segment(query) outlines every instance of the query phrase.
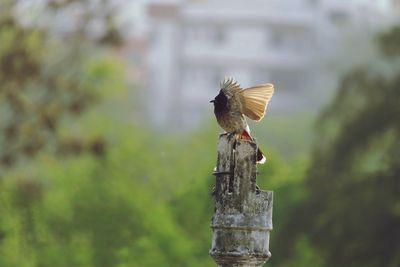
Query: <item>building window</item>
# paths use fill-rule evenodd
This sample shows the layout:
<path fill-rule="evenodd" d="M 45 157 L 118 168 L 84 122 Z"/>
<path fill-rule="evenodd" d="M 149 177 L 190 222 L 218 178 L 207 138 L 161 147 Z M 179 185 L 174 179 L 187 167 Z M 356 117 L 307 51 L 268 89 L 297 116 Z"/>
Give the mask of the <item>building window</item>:
<path fill-rule="evenodd" d="M 308 2 L 311 6 L 315 6 L 319 4 L 320 1 L 318 0 L 308 0 Z"/>
<path fill-rule="evenodd" d="M 269 42 L 271 46 L 277 48 L 282 47 L 282 46 L 284 43 L 284 32 L 279 30 L 278 30 L 275 29 L 270 32 Z"/>
<path fill-rule="evenodd" d="M 221 26 L 217 26 L 219 27 L 214 27 L 212 30 L 212 38 L 214 43 L 219 44 L 223 43 L 224 42 L 226 37 L 225 34 L 224 28 Z"/>
<path fill-rule="evenodd" d="M 184 28 L 184 38 L 188 41 L 194 41 L 198 39 L 198 28 L 194 26 L 190 25 Z"/>
<path fill-rule="evenodd" d="M 287 27 L 283 28 L 272 29 L 268 34 L 268 43 L 267 47 L 272 48 L 278 51 L 293 52 L 302 52 L 307 51 L 315 44 L 313 41 L 314 36 L 310 30 L 306 28 L 298 27 Z"/>
<path fill-rule="evenodd" d="M 184 32 L 184 37 L 187 42 L 195 42 L 215 44 L 220 44 L 224 42 L 226 38 L 226 36 L 224 28 L 220 26 L 205 26 L 193 25 L 189 25 L 185 27 Z"/>
<path fill-rule="evenodd" d="M 272 70 L 270 73 L 270 82 L 274 84 L 275 88 L 276 88 L 283 91 L 292 92 L 297 92 L 305 90 L 307 87 L 307 72 L 298 70 Z"/>
<path fill-rule="evenodd" d="M 334 24 L 338 26 L 341 25 L 345 24 L 348 22 L 349 18 L 348 14 L 344 11 L 340 10 L 333 10 L 335 11 L 331 11 L 329 14 L 330 21 Z"/>

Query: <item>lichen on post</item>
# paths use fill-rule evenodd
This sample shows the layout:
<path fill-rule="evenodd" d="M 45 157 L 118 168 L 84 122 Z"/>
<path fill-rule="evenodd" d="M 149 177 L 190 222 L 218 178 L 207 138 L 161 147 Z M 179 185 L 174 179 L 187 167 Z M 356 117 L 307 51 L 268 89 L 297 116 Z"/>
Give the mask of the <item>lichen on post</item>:
<path fill-rule="evenodd" d="M 229 267 L 236 266 L 261 266 L 270 258 L 271 254 L 269 251 L 269 233 L 272 229 L 272 205 L 273 195 L 272 191 L 267 191 L 259 190 L 256 185 L 257 168 L 256 163 L 256 157 L 257 147 L 256 143 L 244 140 L 237 140 L 233 134 L 223 134 L 219 137 L 217 166 L 214 173 L 216 177 L 215 196 L 215 212 L 211 222 L 212 234 L 212 245 L 210 253 L 219 266 Z"/>

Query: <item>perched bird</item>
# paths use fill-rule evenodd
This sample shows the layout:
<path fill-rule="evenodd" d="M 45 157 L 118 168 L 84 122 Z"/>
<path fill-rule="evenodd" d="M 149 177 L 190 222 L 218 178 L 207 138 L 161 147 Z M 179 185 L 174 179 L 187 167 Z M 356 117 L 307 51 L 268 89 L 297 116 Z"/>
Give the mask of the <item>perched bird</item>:
<path fill-rule="evenodd" d="M 263 118 L 269 101 L 273 95 L 274 89 L 273 85 L 269 83 L 261 84 L 248 88 L 242 89 L 238 83 L 231 78 L 221 81 L 219 94 L 213 100 L 209 101 L 214 104 L 214 111 L 218 124 L 227 132 L 236 134 L 238 139 L 253 140 L 250 134 L 250 130 L 245 117 L 246 116 L 252 120 L 259 121 Z M 264 163 L 266 159 L 263 153 L 258 148 L 257 155 L 257 163 Z"/>

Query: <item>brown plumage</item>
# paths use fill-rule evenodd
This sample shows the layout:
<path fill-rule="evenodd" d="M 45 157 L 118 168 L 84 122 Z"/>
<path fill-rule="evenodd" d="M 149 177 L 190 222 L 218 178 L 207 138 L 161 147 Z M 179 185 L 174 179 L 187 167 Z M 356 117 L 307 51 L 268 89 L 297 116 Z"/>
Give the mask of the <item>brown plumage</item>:
<path fill-rule="evenodd" d="M 214 111 L 218 124 L 227 132 L 236 134 L 239 138 L 247 140 L 253 140 L 245 117 L 246 116 L 255 121 L 260 121 L 264 116 L 268 103 L 272 96 L 274 91 L 273 85 L 269 83 L 257 85 L 243 90 L 238 83 L 231 78 L 229 78 L 220 83 L 220 93 L 214 98 L 216 99 L 209 101 L 214 103 Z M 257 163 L 265 163 L 265 157 L 262 152 L 258 148 L 257 157 Z"/>

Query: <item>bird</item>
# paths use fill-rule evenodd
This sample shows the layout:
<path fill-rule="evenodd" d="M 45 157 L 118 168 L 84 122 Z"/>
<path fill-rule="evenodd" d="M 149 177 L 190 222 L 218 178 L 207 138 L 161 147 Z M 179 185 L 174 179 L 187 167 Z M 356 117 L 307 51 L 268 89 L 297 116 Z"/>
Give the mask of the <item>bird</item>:
<path fill-rule="evenodd" d="M 217 121 L 221 128 L 228 133 L 235 134 L 236 138 L 245 140 L 254 141 L 253 137 L 250 134 L 250 129 L 246 120 L 246 117 L 255 121 L 260 121 L 264 116 L 269 102 L 274 92 L 274 86 L 270 83 L 259 84 L 248 88 L 242 89 L 240 85 L 232 78 L 226 78 L 220 82 L 220 90 L 218 95 L 212 100 L 210 102 L 214 104 L 214 112 Z M 266 158 L 259 148 L 257 150 L 257 163 L 261 164 L 265 163 Z"/>

